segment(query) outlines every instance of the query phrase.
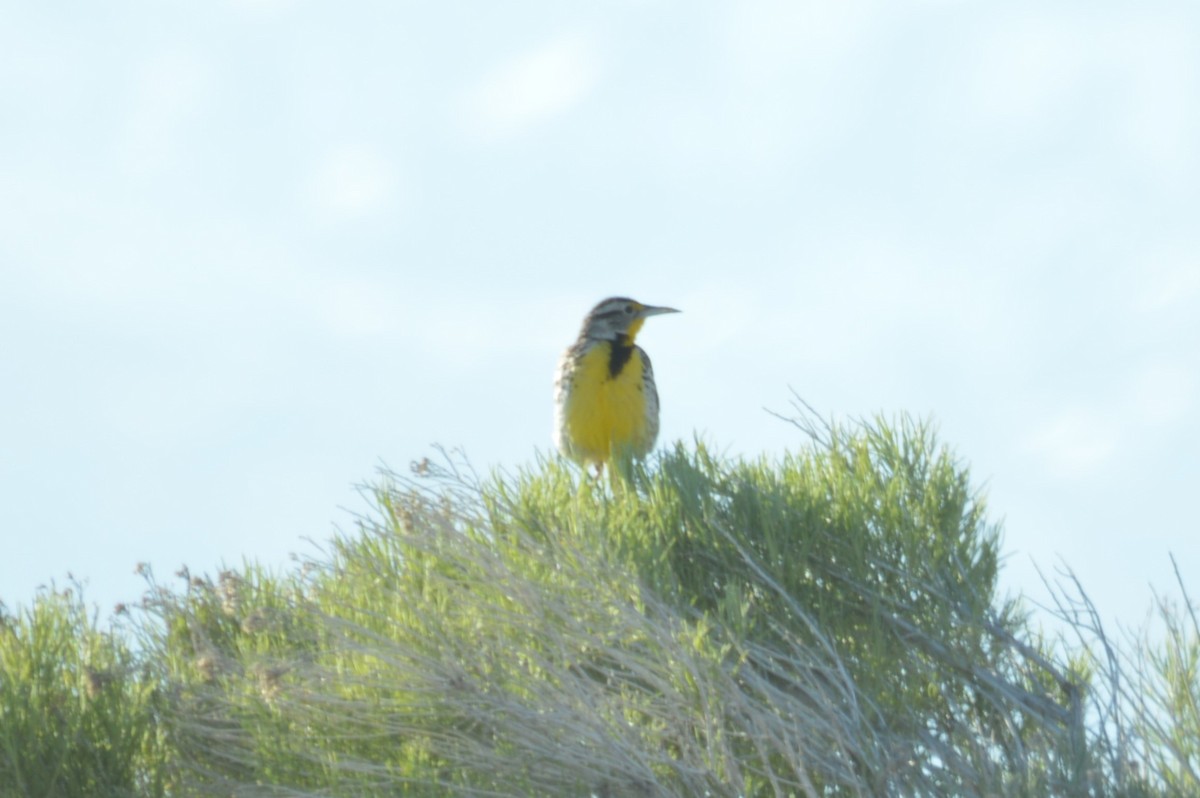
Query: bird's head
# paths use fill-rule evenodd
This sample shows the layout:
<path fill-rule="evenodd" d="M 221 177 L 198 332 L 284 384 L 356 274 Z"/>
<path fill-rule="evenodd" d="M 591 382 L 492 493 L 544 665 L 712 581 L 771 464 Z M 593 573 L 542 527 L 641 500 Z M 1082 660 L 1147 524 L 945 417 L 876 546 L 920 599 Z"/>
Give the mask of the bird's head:
<path fill-rule="evenodd" d="M 646 305 L 625 297 L 614 297 L 602 301 L 594 307 L 585 319 L 582 330 L 582 337 L 595 340 L 623 341 L 631 344 L 646 318 L 656 315 L 681 312 L 673 308 Z"/>

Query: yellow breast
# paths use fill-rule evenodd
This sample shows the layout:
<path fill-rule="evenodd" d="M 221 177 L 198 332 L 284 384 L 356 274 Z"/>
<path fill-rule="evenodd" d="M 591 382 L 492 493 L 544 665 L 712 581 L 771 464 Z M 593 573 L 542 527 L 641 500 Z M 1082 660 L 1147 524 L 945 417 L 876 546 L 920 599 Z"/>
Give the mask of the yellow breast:
<path fill-rule="evenodd" d="M 567 383 L 562 401 L 559 436 L 561 444 L 570 457 L 580 462 L 600 464 L 617 456 L 644 456 L 653 445 L 653 436 L 647 415 L 647 403 L 643 378 L 644 365 L 640 351 L 635 348 L 619 373 L 612 376 L 609 365 L 613 344 L 605 341 L 597 343 L 582 354 L 576 361 Z"/>

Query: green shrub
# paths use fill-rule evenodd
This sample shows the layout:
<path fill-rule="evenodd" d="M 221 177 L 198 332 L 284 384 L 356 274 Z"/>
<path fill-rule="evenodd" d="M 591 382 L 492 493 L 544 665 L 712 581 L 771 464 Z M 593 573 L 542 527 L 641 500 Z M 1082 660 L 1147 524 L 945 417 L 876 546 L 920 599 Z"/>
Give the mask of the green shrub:
<path fill-rule="evenodd" d="M 89 617 L 78 586 L 62 590 L 42 590 L 29 607 L 10 614 L 0 609 L 0 795 L 9 796 L 84 798 L 163 795 L 164 785 L 153 715 L 155 685 L 145 677 L 126 643 L 111 631 L 100 631 L 94 617 Z"/>
<path fill-rule="evenodd" d="M 780 461 L 730 461 L 683 446 L 613 482 L 592 480 L 556 461 L 507 477 L 479 478 L 457 460 L 419 465 L 411 478 L 388 474 L 372 493 L 377 511 L 284 589 L 272 581 L 243 575 L 246 602 L 230 619 L 222 617 L 213 585 L 158 603 L 164 630 L 154 660 L 177 663 L 165 672 L 188 743 L 181 746 L 199 789 L 384 796 L 403 786 L 412 794 L 569 795 L 799 795 L 904 793 L 1045 795 L 1083 785 L 1088 767 L 1079 710 L 1083 676 L 1055 666 L 1028 642 L 1016 607 L 995 597 L 999 539 L 961 467 L 924 426 L 904 422 L 832 430 L 814 447 Z M 266 594 L 281 620 L 273 637 L 238 620 Z M 222 664 L 214 675 L 185 664 L 199 655 Z"/>
<path fill-rule="evenodd" d="M 294 570 L 279 575 L 250 564 L 209 577 L 182 572 L 179 590 L 149 580 L 140 614 L 122 617 L 122 633 L 99 630 L 76 590 L 42 592 L 28 610 L 0 614 L 0 794 L 22 796 L 692 796 L 991 795 L 1156 797 L 1200 795 L 1200 625 L 1184 589 L 1182 606 L 1159 599 L 1160 631 L 1111 641 L 1078 581 L 1050 586 L 1059 622 L 1077 638 L 1048 640 L 1034 630 L 1020 605 L 997 595 L 999 536 L 965 470 L 924 425 L 902 420 L 809 430 L 813 445 L 778 460 L 732 460 L 682 444 L 611 479 L 596 480 L 556 460 L 481 479 L 458 457 L 416 464 L 411 475 L 384 474 L 367 492 L 373 511 Z"/>

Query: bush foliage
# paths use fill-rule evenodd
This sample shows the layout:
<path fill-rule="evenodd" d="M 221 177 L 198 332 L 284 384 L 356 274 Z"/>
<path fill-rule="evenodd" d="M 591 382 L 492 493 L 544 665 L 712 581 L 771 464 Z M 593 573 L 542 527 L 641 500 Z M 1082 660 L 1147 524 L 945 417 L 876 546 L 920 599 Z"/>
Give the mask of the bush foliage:
<path fill-rule="evenodd" d="M 1017 602 L 997 595 L 1001 540 L 965 470 L 924 425 L 905 421 L 807 429 L 813 444 L 780 460 L 728 460 L 700 445 L 677 447 L 608 481 L 589 478 L 555 460 L 509 475 L 478 476 L 455 456 L 417 464 L 410 475 L 384 474 L 368 492 L 374 510 L 290 573 L 274 574 L 254 566 L 186 580 L 177 591 L 153 581 L 130 636 L 101 633 L 76 604 L 47 593 L 24 615 L 6 617 L 0 647 L 5 673 L 0 695 L 0 785 L 16 795 L 487 795 L 491 796 L 1144 795 L 1196 794 L 1200 636 L 1189 604 L 1163 613 L 1170 635 L 1121 648 L 1107 638 L 1077 583 L 1055 591 L 1059 615 L 1081 636 L 1069 646 L 1040 639 Z M 65 724 L 40 736 L 14 724 L 57 707 Z M 98 693 L 89 696 L 89 674 L 108 673 Z"/>
<path fill-rule="evenodd" d="M 97 627 L 95 616 L 89 616 L 77 584 L 67 589 L 44 589 L 29 609 L 10 614 L 0 605 L 0 795 L 105 798 L 162 794 L 162 753 L 154 719 L 154 705 L 158 695 L 152 680 L 141 670 L 125 641 Z"/>

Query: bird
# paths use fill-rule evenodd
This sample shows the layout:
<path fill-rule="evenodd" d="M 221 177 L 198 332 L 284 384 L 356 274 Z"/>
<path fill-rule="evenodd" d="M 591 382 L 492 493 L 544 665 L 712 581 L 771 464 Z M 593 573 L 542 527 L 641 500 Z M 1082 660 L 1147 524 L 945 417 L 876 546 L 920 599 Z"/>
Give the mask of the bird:
<path fill-rule="evenodd" d="M 561 356 L 556 373 L 554 437 L 556 446 L 563 455 L 586 468 L 594 467 L 598 476 L 606 464 L 644 457 L 653 448 L 659 429 L 659 400 L 650 359 L 644 350 L 633 342 L 646 319 L 652 316 L 681 312 L 673 308 L 647 305 L 626 297 L 612 297 L 599 302 L 585 317 L 577 339 Z"/>

